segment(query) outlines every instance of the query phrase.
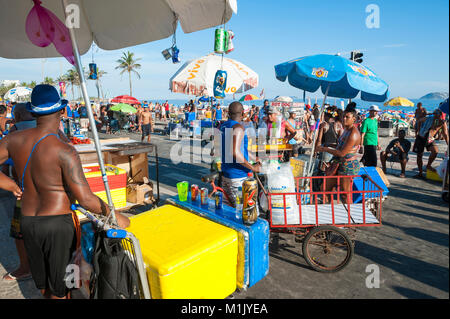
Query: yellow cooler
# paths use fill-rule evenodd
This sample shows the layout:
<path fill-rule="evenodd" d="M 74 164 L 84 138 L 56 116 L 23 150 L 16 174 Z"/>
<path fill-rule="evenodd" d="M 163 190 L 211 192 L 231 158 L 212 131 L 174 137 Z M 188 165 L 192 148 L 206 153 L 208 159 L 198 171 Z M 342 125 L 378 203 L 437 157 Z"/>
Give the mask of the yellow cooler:
<path fill-rule="evenodd" d="M 139 240 L 143 257 L 146 267 L 152 298 L 157 299 L 224 299 L 236 290 L 237 257 L 238 251 L 238 236 L 236 231 L 171 205 L 165 205 L 156 209 L 130 217 L 130 226 L 127 230 L 135 235 Z"/>

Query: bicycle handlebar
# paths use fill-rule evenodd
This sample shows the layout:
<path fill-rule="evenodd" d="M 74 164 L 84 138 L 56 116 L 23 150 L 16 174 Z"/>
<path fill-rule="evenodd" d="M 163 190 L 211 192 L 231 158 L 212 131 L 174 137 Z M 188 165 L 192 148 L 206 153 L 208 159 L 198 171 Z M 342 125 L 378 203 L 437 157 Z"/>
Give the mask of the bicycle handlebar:
<path fill-rule="evenodd" d="M 219 174 L 218 172 L 214 172 L 212 173 L 201 177 L 202 182 L 207 183 L 209 183 L 215 181 L 216 178 L 218 178 Z"/>

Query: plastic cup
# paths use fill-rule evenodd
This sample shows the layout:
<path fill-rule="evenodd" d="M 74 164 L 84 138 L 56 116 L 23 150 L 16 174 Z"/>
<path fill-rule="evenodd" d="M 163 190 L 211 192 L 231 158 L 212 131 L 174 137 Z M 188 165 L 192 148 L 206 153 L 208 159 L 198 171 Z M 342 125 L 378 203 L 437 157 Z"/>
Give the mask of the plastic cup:
<path fill-rule="evenodd" d="M 187 201 L 188 191 L 188 187 L 189 185 L 187 181 L 183 181 L 178 183 L 177 184 L 178 196 L 180 201 Z"/>

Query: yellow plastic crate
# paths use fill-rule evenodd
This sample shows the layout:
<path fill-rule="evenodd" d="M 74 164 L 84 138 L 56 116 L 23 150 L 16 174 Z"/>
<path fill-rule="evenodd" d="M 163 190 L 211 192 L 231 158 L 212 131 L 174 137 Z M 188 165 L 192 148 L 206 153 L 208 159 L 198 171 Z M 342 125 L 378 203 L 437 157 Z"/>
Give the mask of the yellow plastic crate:
<path fill-rule="evenodd" d="M 114 189 L 110 190 L 113 203 L 115 208 L 122 208 L 126 207 L 127 203 L 126 198 L 126 188 L 121 188 L 117 189 Z M 100 198 L 106 203 L 108 203 L 106 194 L 106 190 L 102 192 L 97 192 L 93 194 L 97 195 Z"/>
<path fill-rule="evenodd" d="M 134 216 L 130 218 L 130 227 L 126 230 L 132 233 L 138 238 L 146 267 L 152 298 L 157 299 L 224 299 L 235 291 L 237 278 L 238 235 L 236 231 L 193 214 L 171 205 L 165 205 L 156 209 Z"/>

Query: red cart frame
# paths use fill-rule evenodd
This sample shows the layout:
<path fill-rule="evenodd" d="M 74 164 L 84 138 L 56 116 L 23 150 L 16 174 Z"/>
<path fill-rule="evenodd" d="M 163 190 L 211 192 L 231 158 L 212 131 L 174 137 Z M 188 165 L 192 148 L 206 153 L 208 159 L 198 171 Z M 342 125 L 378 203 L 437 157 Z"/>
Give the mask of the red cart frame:
<path fill-rule="evenodd" d="M 296 193 L 286 193 L 266 192 L 269 210 L 269 222 L 272 233 L 293 233 L 296 237 L 296 241 L 303 241 L 303 256 L 311 267 L 322 272 L 335 272 L 344 268 L 350 261 L 353 254 L 354 240 L 350 238 L 357 227 L 381 226 L 383 194 L 383 189 L 378 185 L 367 175 L 355 175 L 351 176 L 322 176 L 300 177 L 296 178 Z M 295 196 L 298 204 L 298 224 L 288 224 L 286 196 Z M 274 224 L 272 202 L 275 195 L 279 203 L 282 195 L 283 201 L 284 223 Z M 311 190 L 315 180 L 322 183 L 321 191 L 303 190 L 307 184 Z M 354 183 L 356 178 L 361 178 L 363 190 L 353 190 Z M 342 190 L 343 179 L 351 180 L 349 190 Z M 327 191 L 326 185 L 334 179 L 336 184 L 332 191 Z M 327 258 L 332 260 L 333 254 L 341 254 L 343 257 L 336 257 L 340 261 L 321 261 Z M 316 254 L 311 251 L 313 246 L 319 247 Z M 341 200 L 342 195 L 345 199 Z"/>

